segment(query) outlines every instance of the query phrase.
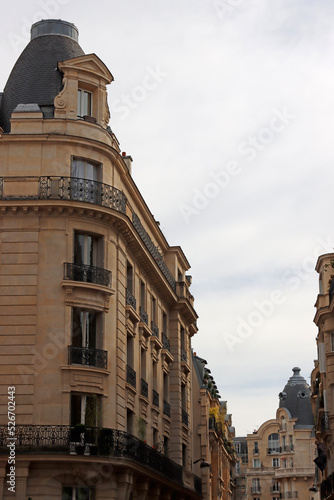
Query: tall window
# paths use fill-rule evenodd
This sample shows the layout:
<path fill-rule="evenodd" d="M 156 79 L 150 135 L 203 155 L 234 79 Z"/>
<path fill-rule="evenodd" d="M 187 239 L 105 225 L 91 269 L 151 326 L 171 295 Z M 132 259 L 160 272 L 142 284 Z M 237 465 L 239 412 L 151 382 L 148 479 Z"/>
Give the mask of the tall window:
<path fill-rule="evenodd" d="M 256 440 L 254 443 L 254 448 L 253 453 L 255 454 L 259 454 L 259 448 L 258 443 Z"/>
<path fill-rule="evenodd" d="M 102 260 L 100 262 L 98 248 L 99 250 L 99 239 L 98 237 L 76 231 L 75 230 L 74 237 L 74 264 L 80 265 L 97 266 L 102 267 Z"/>
<path fill-rule="evenodd" d="M 77 308 L 74 307 L 72 311 L 72 346 L 77 347 L 84 347 L 92 349 L 102 349 L 102 339 L 101 314 L 97 313 L 94 311 L 88 311 Z"/>
<path fill-rule="evenodd" d="M 278 433 L 272 433 L 268 438 L 268 445 L 269 453 L 278 453 L 280 449 L 279 442 L 279 437 Z"/>
<path fill-rule="evenodd" d="M 89 488 L 85 487 L 71 486 L 63 486 L 62 491 L 62 500 L 93 500 L 93 491 Z"/>
<path fill-rule="evenodd" d="M 101 401 L 100 396 L 96 395 L 73 394 L 72 392 L 71 397 L 71 425 L 74 426 L 78 424 L 83 424 L 89 427 L 99 427 L 101 424 Z"/>
<path fill-rule="evenodd" d="M 128 262 L 127 263 L 127 291 L 133 295 L 133 269 L 132 265 Z"/>
<path fill-rule="evenodd" d="M 92 114 L 92 93 L 83 89 L 78 88 L 78 98 L 77 103 L 78 109 L 77 113 L 78 117 L 91 116 Z"/>
<path fill-rule="evenodd" d="M 277 468 L 278 466 L 279 468 L 279 463 L 280 459 L 278 458 L 273 458 L 272 461 L 272 466 Z"/>
<path fill-rule="evenodd" d="M 259 493 L 261 492 L 260 485 L 260 479 L 258 478 L 253 478 L 252 481 L 252 493 Z"/>
<path fill-rule="evenodd" d="M 253 467 L 255 468 L 259 468 L 261 467 L 261 463 L 260 459 L 253 459 Z"/>

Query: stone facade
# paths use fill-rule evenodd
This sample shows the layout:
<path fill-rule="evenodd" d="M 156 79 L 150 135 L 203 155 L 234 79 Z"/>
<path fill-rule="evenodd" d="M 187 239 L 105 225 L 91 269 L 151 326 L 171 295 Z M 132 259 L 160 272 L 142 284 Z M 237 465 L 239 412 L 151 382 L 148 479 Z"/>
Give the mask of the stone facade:
<path fill-rule="evenodd" d="M 315 270 L 319 273 L 319 293 L 315 304 L 316 310 L 314 321 L 319 331 L 316 339 L 318 355 L 312 375 L 312 401 L 315 420 L 318 455 L 317 460 L 319 468 L 317 483 L 322 499 L 334 499 L 334 439 L 333 435 L 334 425 L 334 396 L 333 392 L 334 380 L 334 324 L 333 277 L 334 253 L 319 256 Z"/>
<path fill-rule="evenodd" d="M 34 26 L 34 37 L 14 68 L 0 101 L 0 165 L 1 169 L 0 188 L 0 304 L 1 379 L 0 432 L 0 499 L 85 500 L 187 500 L 201 498 L 201 480 L 194 472 L 192 390 L 191 357 L 191 338 L 197 331 L 193 297 L 190 292 L 189 263 L 180 247 L 169 245 L 131 177 L 132 157 L 121 153 L 118 141 L 108 125 L 107 85 L 114 80 L 109 70 L 95 54 L 83 55 L 78 43 L 58 27 L 70 24 L 60 21 L 42 21 Z M 16 497 L 8 489 L 9 462 L 8 389 L 13 387 L 11 399 L 15 400 L 15 475 Z M 63 51 L 56 68 L 43 58 L 49 49 L 54 55 L 61 47 Z M 46 83 L 55 90 L 41 88 L 42 103 L 37 95 L 29 96 L 29 89 Z M 23 95 L 14 102 L 11 88 Z"/>

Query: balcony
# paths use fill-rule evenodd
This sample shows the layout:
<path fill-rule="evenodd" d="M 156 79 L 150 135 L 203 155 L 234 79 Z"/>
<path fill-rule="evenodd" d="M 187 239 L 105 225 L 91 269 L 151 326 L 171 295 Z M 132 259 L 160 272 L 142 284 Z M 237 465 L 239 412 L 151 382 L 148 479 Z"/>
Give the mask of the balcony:
<path fill-rule="evenodd" d="M 181 361 L 187 363 L 187 354 L 185 349 L 183 348 L 185 347 L 181 347 Z"/>
<path fill-rule="evenodd" d="M 164 398 L 163 403 L 163 414 L 167 416 L 168 417 L 170 417 L 170 405 Z"/>
<path fill-rule="evenodd" d="M 108 287 L 112 286 L 111 285 L 111 271 L 101 268 L 87 265 L 71 263 L 64 263 L 64 279 L 75 281 L 100 285 Z"/>
<path fill-rule="evenodd" d="M 320 486 L 321 495 L 321 499 L 326 499 L 331 496 L 334 492 L 334 474 L 333 472 L 330 476 L 323 481 L 322 482 Z"/>
<path fill-rule="evenodd" d="M 132 294 L 127 288 L 126 291 L 126 305 L 127 305 L 131 306 L 136 312 L 136 300 L 134 296 Z"/>
<path fill-rule="evenodd" d="M 182 410 L 182 423 L 187 426 L 188 426 L 188 414 L 183 408 Z"/>
<path fill-rule="evenodd" d="M 267 448 L 267 454 L 278 454 L 282 452 L 282 448 L 278 446 L 279 447 L 275 447 Z"/>
<path fill-rule="evenodd" d="M 113 429 L 83 427 L 79 429 L 73 426 L 61 425 L 22 425 L 15 428 L 15 438 L 16 452 L 21 455 L 26 454 L 30 456 L 34 454 L 81 455 L 83 460 L 85 456 L 96 456 L 116 458 L 115 466 L 117 463 L 117 458 L 121 457 L 129 459 L 141 465 L 150 469 L 170 480 L 183 486 L 183 471 L 182 467 L 137 438 L 126 432 Z M 0 431 L 0 455 L 7 456 L 9 438 L 7 426 L 1 426 Z M 201 486 L 200 479 L 196 475 L 196 491 L 200 492 Z"/>
<path fill-rule="evenodd" d="M 153 389 L 152 394 L 152 403 L 154 407 L 155 405 L 155 407 L 159 408 L 159 393 Z"/>
<path fill-rule="evenodd" d="M 291 499 L 298 498 L 298 492 L 296 491 L 285 491 L 287 492 L 283 492 L 280 494 L 280 498 L 285 499 Z"/>
<path fill-rule="evenodd" d="M 136 373 L 128 364 L 126 367 L 126 382 L 130 384 L 132 387 L 136 388 Z"/>
<path fill-rule="evenodd" d="M 146 398 L 148 398 L 148 384 L 142 377 L 141 380 L 141 395 L 145 397 Z"/>
<path fill-rule="evenodd" d="M 163 331 L 162 333 L 162 340 L 163 348 L 166 349 L 170 352 L 170 341 L 169 339 Z"/>
<path fill-rule="evenodd" d="M 322 433 L 326 432 L 330 430 L 329 421 L 329 412 L 325 412 L 321 415 L 320 422 L 320 429 Z"/>
<path fill-rule="evenodd" d="M 151 327 L 152 333 L 155 337 L 159 338 L 159 329 L 152 320 L 151 322 Z"/>
<path fill-rule="evenodd" d="M 150 237 L 144 228 L 138 216 L 133 211 L 132 218 L 132 222 L 139 235 L 162 272 L 168 282 L 174 291 L 176 291 L 176 281 L 164 261 L 163 257 L 160 253 L 158 249 L 154 244 Z"/>
<path fill-rule="evenodd" d="M 74 365 L 75 364 L 85 366 L 89 366 L 102 369 L 107 369 L 107 365 L 108 355 L 107 351 L 102 350 L 98 349 L 93 349 L 84 347 L 68 346 L 68 350 L 69 364 Z"/>
<path fill-rule="evenodd" d="M 148 327 L 148 316 L 147 312 L 142 308 L 144 307 L 140 307 L 140 318 L 141 322 L 145 323 Z"/>

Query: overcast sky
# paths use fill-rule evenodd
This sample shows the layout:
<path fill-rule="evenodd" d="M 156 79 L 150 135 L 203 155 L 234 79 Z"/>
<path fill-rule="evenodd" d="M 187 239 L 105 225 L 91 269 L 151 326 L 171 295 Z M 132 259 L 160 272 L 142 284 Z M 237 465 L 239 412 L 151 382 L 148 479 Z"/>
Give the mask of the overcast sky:
<path fill-rule="evenodd" d="M 318 278 L 314 268 L 318 256 L 334 250 L 334 233 L 331 227 L 334 100 L 334 2 L 329 0 L 99 0 L 94 3 L 86 0 L 18 0 L 7 4 L 2 25 L 0 90 L 4 88 L 11 69 L 28 41 L 31 24 L 43 18 L 58 18 L 75 23 L 79 30 L 79 43 L 86 53 L 97 53 L 116 78 L 109 88 L 110 125 L 125 152 L 133 157 L 133 177 L 171 246 L 181 245 L 190 263 L 199 330 L 193 339 L 194 350 L 207 361 L 239 435 L 250 433 L 276 414 L 278 395 L 292 374 L 292 367 L 298 366 L 308 382 L 316 355 L 314 305 L 318 291 Z"/>

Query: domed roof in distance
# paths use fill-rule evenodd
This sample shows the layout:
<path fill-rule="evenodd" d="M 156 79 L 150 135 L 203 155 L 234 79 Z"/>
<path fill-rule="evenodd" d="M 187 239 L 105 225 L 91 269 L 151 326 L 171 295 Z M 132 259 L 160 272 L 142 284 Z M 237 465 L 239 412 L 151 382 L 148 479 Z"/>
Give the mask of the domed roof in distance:
<path fill-rule="evenodd" d="M 10 132 L 10 118 L 11 114 L 18 104 L 37 103 L 41 108 L 49 111 L 51 106 L 51 117 L 53 113 L 53 101 L 62 89 L 62 75 L 57 66 L 57 62 L 85 55 L 78 42 L 78 31 L 74 24 L 59 20 L 42 20 L 31 27 L 31 40 L 20 56 L 13 68 L 3 92 L 0 111 L 0 125 L 6 132 Z"/>
<path fill-rule="evenodd" d="M 309 386 L 305 380 L 300 374 L 300 368 L 296 367 L 292 369 L 293 371 L 293 376 L 288 381 L 283 390 L 279 395 L 280 402 L 279 404 L 279 408 L 286 408 L 289 412 L 292 418 L 298 419 L 295 425 L 296 428 L 306 428 L 313 427 L 314 423 L 314 420 L 310 401 L 311 391 Z"/>

